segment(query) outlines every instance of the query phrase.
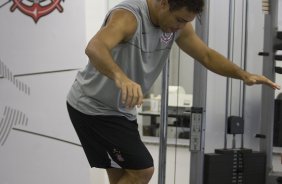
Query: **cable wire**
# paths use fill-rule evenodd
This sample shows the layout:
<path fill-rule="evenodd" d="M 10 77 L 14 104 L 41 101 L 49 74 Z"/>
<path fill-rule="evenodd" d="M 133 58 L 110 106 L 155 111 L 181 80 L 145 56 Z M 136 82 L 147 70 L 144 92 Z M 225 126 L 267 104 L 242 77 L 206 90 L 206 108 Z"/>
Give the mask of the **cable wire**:
<path fill-rule="evenodd" d="M 174 160 L 174 184 L 176 184 L 176 176 L 177 166 L 176 168 L 177 164 L 177 151 L 178 135 L 178 119 L 176 119 L 175 128 L 175 143 L 174 148 L 175 150 L 174 155 L 175 153 Z M 177 86 L 179 86 L 180 82 L 180 54 L 181 52 L 179 48 L 178 49 L 178 53 L 177 70 L 178 71 L 177 78 Z M 179 87 L 177 87 L 177 92 L 176 101 L 177 99 L 176 106 L 176 114 L 177 114 L 176 116 L 177 118 L 180 113 L 179 112 Z"/>

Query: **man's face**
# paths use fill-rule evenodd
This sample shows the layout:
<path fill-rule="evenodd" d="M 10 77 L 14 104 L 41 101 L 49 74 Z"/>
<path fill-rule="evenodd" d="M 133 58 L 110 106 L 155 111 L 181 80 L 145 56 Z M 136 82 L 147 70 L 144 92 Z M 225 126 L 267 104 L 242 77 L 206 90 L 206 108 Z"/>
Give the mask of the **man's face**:
<path fill-rule="evenodd" d="M 193 21 L 196 16 L 196 14 L 188 11 L 186 8 L 178 9 L 180 10 L 170 11 L 168 6 L 159 11 L 159 25 L 163 32 L 175 32 L 178 30 L 183 28 L 186 24 L 187 23 Z"/>

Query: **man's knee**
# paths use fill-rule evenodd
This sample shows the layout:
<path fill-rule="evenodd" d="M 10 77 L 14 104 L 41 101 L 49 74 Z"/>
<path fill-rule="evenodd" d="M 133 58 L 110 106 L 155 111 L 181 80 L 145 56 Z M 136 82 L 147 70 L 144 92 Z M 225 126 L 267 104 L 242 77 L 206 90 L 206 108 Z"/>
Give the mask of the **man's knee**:
<path fill-rule="evenodd" d="M 126 170 L 126 171 L 131 178 L 134 183 L 139 184 L 148 184 L 154 172 L 154 167 L 151 167 L 146 169 L 140 170 Z"/>

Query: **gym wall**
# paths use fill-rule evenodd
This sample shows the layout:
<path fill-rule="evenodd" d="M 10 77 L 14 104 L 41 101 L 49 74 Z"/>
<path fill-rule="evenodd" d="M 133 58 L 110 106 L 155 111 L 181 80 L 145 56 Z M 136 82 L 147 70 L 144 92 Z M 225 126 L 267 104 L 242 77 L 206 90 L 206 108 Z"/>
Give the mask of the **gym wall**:
<path fill-rule="evenodd" d="M 89 166 L 82 151 L 82 149 L 71 124 L 66 109 L 66 96 L 78 69 L 85 65 L 86 61 L 84 50 L 86 43 L 85 2 L 81 1 L 62 0 L 46 1 L 12 1 L 0 0 L 0 23 L 1 27 L 0 34 L 0 184 L 35 184 L 66 183 L 70 184 L 89 183 Z M 40 7 L 36 2 L 42 3 Z"/>

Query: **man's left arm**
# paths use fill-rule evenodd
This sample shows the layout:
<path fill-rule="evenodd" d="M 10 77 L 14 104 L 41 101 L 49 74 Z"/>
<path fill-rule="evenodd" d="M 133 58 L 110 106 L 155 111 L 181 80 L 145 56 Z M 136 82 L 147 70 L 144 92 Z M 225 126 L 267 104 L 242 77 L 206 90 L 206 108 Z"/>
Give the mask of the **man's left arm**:
<path fill-rule="evenodd" d="M 180 29 L 180 34 L 176 41 L 179 47 L 186 53 L 198 61 L 204 66 L 208 69 L 220 75 L 224 76 L 238 79 L 243 80 L 245 84 L 249 85 L 258 84 L 265 84 L 269 86 L 274 89 L 280 89 L 279 85 L 273 82 L 264 76 L 260 75 L 252 74 L 242 69 L 238 66 L 230 61 L 225 57 L 216 51 L 208 47 L 197 35 L 193 29 L 191 23 L 187 23 L 187 24 L 181 31 Z"/>

